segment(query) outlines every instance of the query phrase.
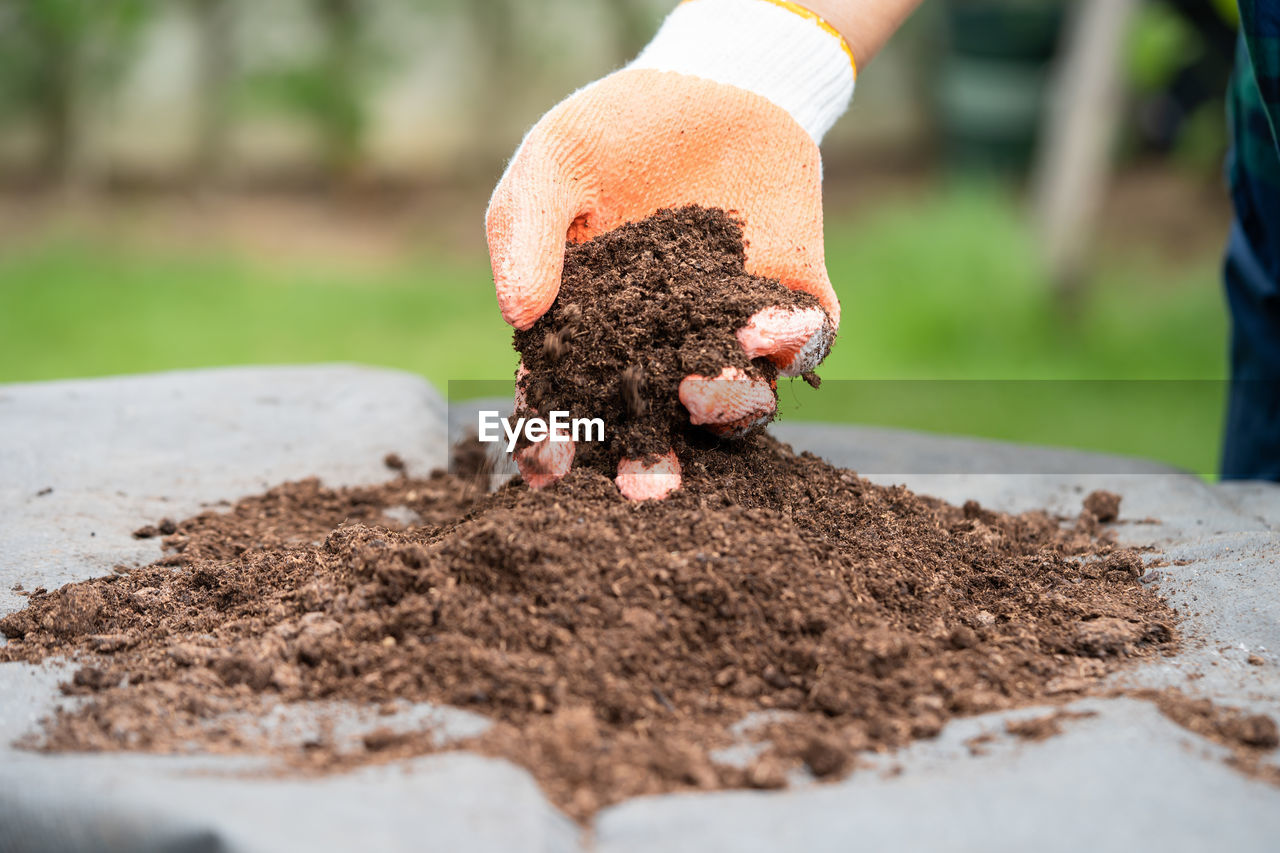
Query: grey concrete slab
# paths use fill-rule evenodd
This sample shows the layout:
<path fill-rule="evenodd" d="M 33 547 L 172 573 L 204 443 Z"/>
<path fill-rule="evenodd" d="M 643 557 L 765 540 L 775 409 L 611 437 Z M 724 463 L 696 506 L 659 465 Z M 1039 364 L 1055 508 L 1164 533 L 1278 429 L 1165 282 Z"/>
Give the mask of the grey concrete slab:
<path fill-rule="evenodd" d="M 303 367 L 234 368 L 127 377 L 0 386 L 0 543 L 0 610 L 6 611 L 22 604 L 9 588 L 15 583 L 53 586 L 103 573 L 116 564 L 142 565 L 161 556 L 159 540 L 134 540 L 130 533 L 146 520 L 189 516 L 216 502 L 245 496 L 286 480 L 315 475 L 335 484 L 375 483 L 387 477 L 383 456 L 395 450 L 419 473 L 446 463 L 444 404 L 431 386 L 409 373 L 355 366 L 328 366 L 322 369 Z"/>
<path fill-rule="evenodd" d="M 857 770 L 841 783 L 767 793 L 742 791 L 633 800 L 609 810 L 596 823 L 597 850 L 615 853 L 657 850 L 694 853 L 802 850 L 814 853 L 872 850 L 1026 851 L 1031 850 L 1147 851 L 1274 850 L 1280 830 L 1276 793 L 1235 773 L 1219 761 L 1215 749 L 1201 747 L 1147 703 L 1117 700 L 1076 703 L 1076 708 L 1097 711 L 1097 717 L 1070 722 L 1063 734 L 1033 745 L 1015 744 L 1002 734 L 1004 714 L 956 721 L 936 740 L 911 747 L 876 769 Z M 971 756 L 963 741 L 984 732 L 998 736 L 987 755 Z"/>
<path fill-rule="evenodd" d="M 0 850 L 193 850 L 395 849 L 560 850 L 973 849 L 1275 849 L 1280 832 L 1280 791 L 1230 771 L 1217 747 L 1172 725 L 1144 702 L 1088 700 L 1078 704 L 1098 714 L 1039 744 L 1020 744 L 1003 735 L 1004 714 L 955 721 L 937 738 L 895 754 L 835 785 L 797 787 L 789 791 L 655 797 L 622 804 L 600 814 L 590 841 L 547 805 L 527 774 L 502 762 L 468 755 L 439 756 L 317 779 L 264 777 L 251 760 L 209 756 L 43 755 L 9 745 L 58 702 L 58 668 L 3 665 L 0 673 Z M 450 407 L 421 378 L 393 371 L 327 366 L 224 370 L 0 387 L 0 614 L 23 605 L 12 584 L 52 586 L 102 574 L 118 563 L 145 563 L 159 554 L 156 540 L 132 540 L 132 529 L 165 515 L 180 517 L 286 480 L 316 474 L 334 485 L 383 479 L 382 455 L 396 451 L 418 472 L 445 461 L 446 432 L 470 423 L 471 408 Z M 1280 708 L 1280 487 L 1256 484 L 1216 485 L 1143 461 L 869 428 L 785 424 L 775 429 L 783 438 L 882 482 L 903 482 L 920 491 L 1009 510 L 1043 507 L 1071 515 L 1092 488 L 1110 488 L 1125 496 L 1118 533 L 1126 541 L 1154 545 L 1167 561 L 1160 589 L 1187 613 L 1193 640 L 1178 658 L 1138 667 L 1123 679 L 1130 684 L 1179 684 L 1220 701 L 1275 711 Z M 404 726 L 427 715 L 460 734 L 484 722 L 446 709 L 405 708 Z M 997 735 L 985 755 L 971 756 L 963 741 L 983 731 Z M 306 709 L 292 709 L 276 722 L 305 728 Z M 354 736 L 366 722 L 353 710 L 348 727 Z"/>
<path fill-rule="evenodd" d="M 0 850 L 35 851 L 169 850 L 308 851 L 351 849 L 386 851 L 526 850 L 555 852 L 579 849 L 579 829 L 550 809 L 529 775 L 505 762 L 456 752 L 322 778 L 279 778 L 255 770 L 260 764 L 227 758 L 192 758 L 125 755 L 63 756 L 15 755 L 0 775 Z"/>

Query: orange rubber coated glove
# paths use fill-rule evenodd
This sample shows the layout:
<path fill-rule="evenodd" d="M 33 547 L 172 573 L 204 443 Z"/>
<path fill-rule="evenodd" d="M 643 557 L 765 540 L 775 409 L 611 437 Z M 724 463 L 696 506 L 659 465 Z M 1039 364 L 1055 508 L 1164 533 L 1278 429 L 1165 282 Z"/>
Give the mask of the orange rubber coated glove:
<path fill-rule="evenodd" d="M 814 295 L 823 309 L 764 309 L 736 334 L 750 357 L 768 356 L 790 377 L 808 371 L 824 358 L 839 322 L 840 307 L 824 264 L 819 140 L 849 104 L 856 75 L 848 46 L 835 30 L 801 7 L 783 0 L 688 0 L 670 14 L 652 43 L 628 66 L 576 92 L 545 115 L 527 134 L 494 192 L 485 219 L 499 306 L 506 321 L 526 330 L 553 304 L 559 288 L 565 240 L 580 242 L 665 208 L 694 204 L 734 211 L 743 222 L 747 272 Z M 694 422 L 722 434 L 740 433 L 772 416 L 775 404 L 772 388 L 728 368 L 718 377 L 688 377 L 678 391 Z M 634 500 L 661 498 L 680 485 L 680 468 L 674 452 L 655 459 L 621 461 L 616 479 L 621 492 Z M 573 457 L 572 443 L 547 441 L 526 448 L 516 456 L 525 481 L 534 488 L 549 485 L 569 471 Z"/>

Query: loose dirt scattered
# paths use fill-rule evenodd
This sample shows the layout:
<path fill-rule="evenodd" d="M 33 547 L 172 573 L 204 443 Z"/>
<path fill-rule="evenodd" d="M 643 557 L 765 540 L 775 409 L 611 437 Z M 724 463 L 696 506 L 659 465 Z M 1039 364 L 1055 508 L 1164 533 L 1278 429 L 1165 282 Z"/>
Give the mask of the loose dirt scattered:
<path fill-rule="evenodd" d="M 1150 700 L 1167 718 L 1186 729 L 1227 748 L 1230 753 L 1226 760 L 1227 764 L 1247 775 L 1280 786 L 1280 766 L 1263 760 L 1280 746 L 1280 729 L 1272 718 L 1264 714 L 1247 712 L 1234 707 L 1218 705 L 1207 699 L 1188 696 L 1175 688 L 1160 690 L 1132 691 L 1130 695 Z"/>
<path fill-rule="evenodd" d="M 778 371 L 767 359 L 748 360 L 734 334 L 754 313 L 769 306 L 817 307 L 816 298 L 746 273 L 741 224 L 723 211 L 692 206 L 659 213 L 567 249 L 560 292 L 553 307 L 528 330 L 515 333 L 514 343 L 529 374 L 524 384 L 528 405 L 541 412 L 566 411 L 575 417 L 603 417 L 608 441 L 579 445 L 576 462 L 614 471 L 620 457 L 641 458 L 666 452 L 688 427 L 689 415 L 678 400 L 677 387 L 690 373 L 714 378 L 727 366 L 773 381 Z"/>
<path fill-rule="evenodd" d="M 733 446 L 687 446 L 684 487 L 663 502 L 627 503 L 606 475 L 583 467 L 552 489 L 534 493 L 516 481 L 487 496 L 456 476 L 400 477 L 379 487 L 330 490 L 305 480 L 175 524 L 163 558 L 151 566 L 31 596 L 29 607 L 0 621 L 9 642 L 0 659 L 31 661 L 68 655 L 80 666 L 63 690 L 87 698 L 48 719 L 35 747 L 52 750 L 267 750 L 270 745 L 226 722 L 231 712 L 261 713 L 277 703 L 341 699 L 376 706 L 398 699 L 426 700 L 475 710 L 496 722 L 489 732 L 473 740 L 441 744 L 432 731 L 371 733 L 354 749 L 323 742 L 285 755 L 295 765 L 324 769 L 462 747 L 507 757 L 530 769 L 556 803 L 578 819 L 625 797 L 673 790 L 783 786 L 796 768 L 823 779 L 843 776 L 864 750 L 887 750 L 938 732 L 951 717 L 1079 696 L 1127 661 L 1175 649 L 1175 614 L 1138 580 L 1142 558 L 1095 535 L 1091 513 L 1069 525 L 1040 512 L 1006 516 L 970 503 L 960 507 L 871 483 L 760 435 Z M 745 766 L 717 760 L 715 750 L 738 742 L 734 727 L 754 712 L 768 712 L 751 735 L 773 743 Z M 406 508 L 421 521 L 399 530 L 384 514 Z"/>
<path fill-rule="evenodd" d="M 1026 741 L 1038 742 L 1062 733 L 1062 722 L 1087 718 L 1095 716 L 1094 712 L 1080 712 L 1060 710 L 1047 715 L 1007 722 L 1005 726 L 1006 733 Z"/>
<path fill-rule="evenodd" d="M 1138 694 L 1153 701 L 1164 715 L 1185 728 L 1225 746 L 1270 750 L 1280 746 L 1280 733 L 1275 722 L 1265 715 L 1248 713 L 1235 708 L 1214 705 L 1210 700 L 1190 697 L 1175 689 Z"/>

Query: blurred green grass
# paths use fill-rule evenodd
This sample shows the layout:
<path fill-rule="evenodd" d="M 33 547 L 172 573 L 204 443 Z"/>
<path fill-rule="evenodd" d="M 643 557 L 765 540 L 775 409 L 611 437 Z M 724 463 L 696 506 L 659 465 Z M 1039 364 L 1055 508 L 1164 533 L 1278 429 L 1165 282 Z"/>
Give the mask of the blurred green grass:
<path fill-rule="evenodd" d="M 890 207 L 847 232 L 828 230 L 828 270 L 841 292 L 843 312 L 839 341 L 822 367 L 823 387 L 817 392 L 798 382 L 782 392 L 782 416 L 802 420 L 848 421 L 1031 443 L 1074 447 L 1156 459 L 1206 476 L 1217 472 L 1225 390 L 1228 324 L 1219 281 L 1219 257 L 1213 252 L 1191 263 L 1169 261 L 1156 247 L 1112 239 L 1104 242 L 1127 244 L 1122 256 L 1113 250 L 1101 256 L 1087 290 L 1065 305 L 1052 293 L 1017 208 L 998 193 L 960 189 L 931 205 Z M 905 381 L 841 383 L 840 379 L 888 379 Z"/>
<path fill-rule="evenodd" d="M 851 421 L 1142 455 L 1206 474 L 1216 469 L 1223 387 L 1216 381 L 1154 384 L 1160 399 L 1143 408 L 1123 404 L 1133 393 L 1131 385 L 1090 382 L 1034 383 L 840 383 L 832 380 L 1218 380 L 1225 376 L 1226 326 L 1215 257 L 1177 265 L 1142 247 L 1101 258 L 1092 285 L 1066 311 L 1051 295 L 1015 203 L 997 190 L 949 189 L 925 199 L 879 206 L 873 214 L 827 221 L 827 261 L 845 310 L 838 342 L 820 371 L 826 385 L 817 393 L 798 382 L 782 389 L 783 418 Z M 145 249 L 64 235 L 8 248 L 0 259 L 0 382 L 25 381 L 220 365 L 344 361 L 391 366 L 423 374 L 442 388 L 448 380 L 509 378 L 514 365 L 508 330 L 498 315 L 485 258 L 430 250 L 392 263 L 357 266 L 268 260 L 232 254 Z"/>

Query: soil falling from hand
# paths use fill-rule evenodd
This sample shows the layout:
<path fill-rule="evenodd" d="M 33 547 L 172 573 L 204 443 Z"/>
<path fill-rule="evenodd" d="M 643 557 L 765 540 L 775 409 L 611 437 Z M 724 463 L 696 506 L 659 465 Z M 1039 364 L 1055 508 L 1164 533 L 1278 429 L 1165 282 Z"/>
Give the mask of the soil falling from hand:
<path fill-rule="evenodd" d="M 641 222 L 626 225 L 567 250 L 557 302 L 528 330 L 515 332 L 514 343 L 528 372 L 522 383 L 528 405 L 539 412 L 566 411 L 575 417 L 603 418 L 607 441 L 580 445 L 576 463 L 612 473 L 621 457 L 644 458 L 682 444 L 690 420 L 676 393 L 681 380 L 691 374 L 714 378 L 726 367 L 740 368 L 749 376 L 774 381 L 778 370 L 766 359 L 748 360 L 734 334 L 754 313 L 769 306 L 816 307 L 819 301 L 807 294 L 791 291 L 774 280 L 747 275 L 741 224 L 723 211 L 692 206 L 658 212 Z"/>

